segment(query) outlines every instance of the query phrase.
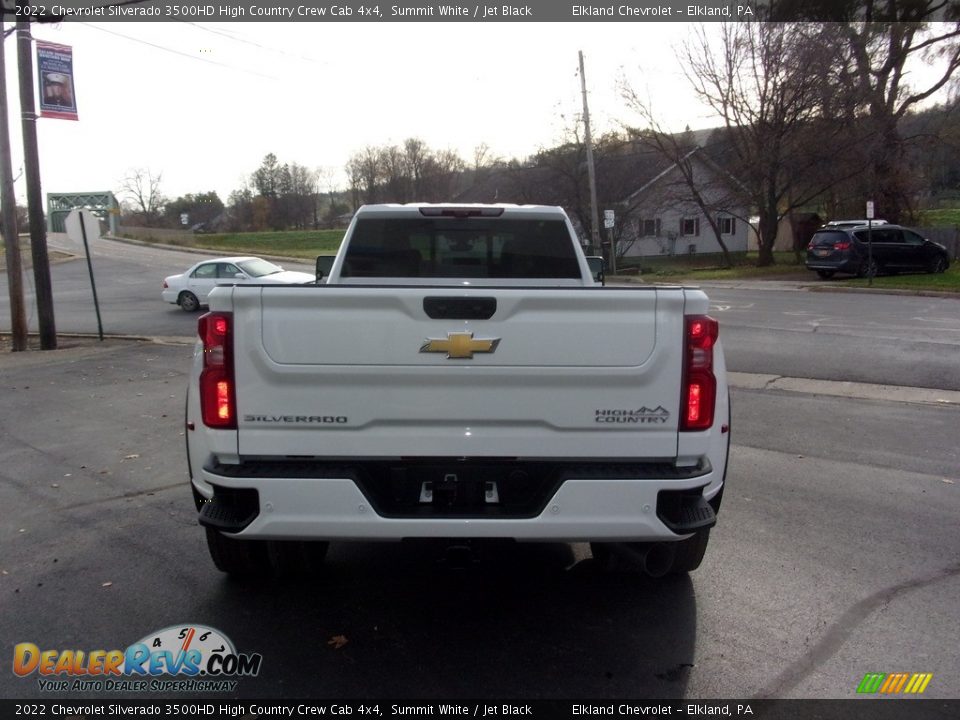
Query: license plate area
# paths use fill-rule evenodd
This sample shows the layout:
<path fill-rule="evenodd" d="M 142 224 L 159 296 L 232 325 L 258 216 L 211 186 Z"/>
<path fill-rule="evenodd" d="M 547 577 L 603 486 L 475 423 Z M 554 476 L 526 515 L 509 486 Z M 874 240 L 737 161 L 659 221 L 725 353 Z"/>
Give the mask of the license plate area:
<path fill-rule="evenodd" d="M 358 480 L 361 489 L 370 499 L 379 514 L 389 517 L 474 517 L 505 516 L 528 517 L 538 514 L 560 482 L 556 466 L 548 463 L 474 462 L 444 464 L 424 463 L 367 467 Z"/>

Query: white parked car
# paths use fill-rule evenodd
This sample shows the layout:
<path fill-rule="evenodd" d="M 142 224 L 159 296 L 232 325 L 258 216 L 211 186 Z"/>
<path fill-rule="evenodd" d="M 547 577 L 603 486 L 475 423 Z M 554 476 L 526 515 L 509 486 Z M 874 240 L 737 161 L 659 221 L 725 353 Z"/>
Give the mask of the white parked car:
<path fill-rule="evenodd" d="M 311 283 L 316 280 L 313 274 L 285 270 L 280 266 L 257 257 L 227 257 L 201 261 L 182 274 L 166 277 L 163 282 L 162 299 L 169 303 L 179 305 L 184 311 L 193 312 L 199 309 L 201 305 L 206 305 L 209 292 L 217 285 L 250 284 L 294 284 Z"/>

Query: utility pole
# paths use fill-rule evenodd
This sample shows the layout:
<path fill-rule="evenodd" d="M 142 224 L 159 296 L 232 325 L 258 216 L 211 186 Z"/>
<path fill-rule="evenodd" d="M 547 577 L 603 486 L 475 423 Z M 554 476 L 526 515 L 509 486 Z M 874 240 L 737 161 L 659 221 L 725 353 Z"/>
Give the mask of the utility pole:
<path fill-rule="evenodd" d="M 601 256 L 603 253 L 600 239 L 595 172 L 592 143 L 591 136 L 583 55 L 582 51 L 578 51 L 583 103 L 583 108 L 585 131 L 585 141 L 591 209 L 591 245 Z"/>
<path fill-rule="evenodd" d="M 57 348 L 57 342 L 44 213 L 43 213 L 36 123 L 37 117 L 35 106 L 32 48 L 32 39 L 29 22 L 25 20 L 18 20 L 16 24 L 17 30 L 19 75 L 23 142 L 31 243 L 41 349 L 52 350 Z"/>
<path fill-rule="evenodd" d="M 9 137 L 9 127 L 5 61 L 5 45 L 6 31 L 3 23 L 0 19 L 0 213 L 2 213 L 2 233 L 5 240 L 5 253 L 10 304 L 12 341 L 12 351 L 26 351 L 28 330 L 26 319 L 22 267 L 16 214 L 16 204 Z"/>

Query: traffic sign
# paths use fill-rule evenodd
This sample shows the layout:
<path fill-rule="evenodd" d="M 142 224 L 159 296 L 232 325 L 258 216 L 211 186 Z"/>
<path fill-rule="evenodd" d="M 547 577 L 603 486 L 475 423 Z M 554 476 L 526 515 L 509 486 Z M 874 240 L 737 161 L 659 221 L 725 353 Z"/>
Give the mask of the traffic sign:
<path fill-rule="evenodd" d="M 65 220 L 65 229 L 69 239 L 78 249 L 85 248 L 83 229 L 86 230 L 86 241 L 92 243 L 100 238 L 100 221 L 90 210 L 86 209 L 75 208 L 69 214 Z M 81 230 L 81 217 L 84 226 Z"/>

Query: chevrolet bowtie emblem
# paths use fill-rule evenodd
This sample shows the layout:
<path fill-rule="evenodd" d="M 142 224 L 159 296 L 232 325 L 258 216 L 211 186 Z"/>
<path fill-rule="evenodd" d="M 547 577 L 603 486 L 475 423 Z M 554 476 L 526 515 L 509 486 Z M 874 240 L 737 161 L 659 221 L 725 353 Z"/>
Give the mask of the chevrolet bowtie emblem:
<path fill-rule="evenodd" d="M 500 342 L 500 338 L 474 339 L 472 332 L 452 332 L 447 334 L 447 339 L 436 339 L 428 338 L 419 349 L 421 353 L 434 352 L 445 352 L 448 359 L 468 359 L 473 358 L 474 353 L 493 353 Z"/>

